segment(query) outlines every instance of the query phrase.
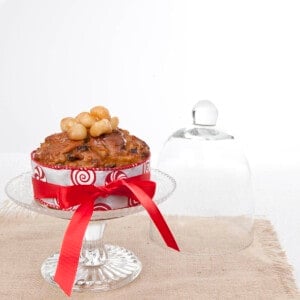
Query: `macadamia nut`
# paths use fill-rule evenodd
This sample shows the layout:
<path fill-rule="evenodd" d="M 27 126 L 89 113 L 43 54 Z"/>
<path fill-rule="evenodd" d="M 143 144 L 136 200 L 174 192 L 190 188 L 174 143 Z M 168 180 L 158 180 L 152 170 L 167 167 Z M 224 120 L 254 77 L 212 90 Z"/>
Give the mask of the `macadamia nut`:
<path fill-rule="evenodd" d="M 68 136 L 71 140 L 82 140 L 86 138 L 87 136 L 87 130 L 85 126 L 80 123 L 77 123 L 72 126 L 71 126 L 67 132 Z"/>
<path fill-rule="evenodd" d="M 65 117 L 67 118 L 63 118 L 60 123 L 61 130 L 64 132 L 68 131 L 74 124 L 78 123 L 77 120 L 71 117 Z"/>
<path fill-rule="evenodd" d="M 91 115 L 95 116 L 98 120 L 106 119 L 110 119 L 110 114 L 108 110 L 108 109 L 103 106 L 97 106 L 93 107 L 90 111 Z"/>
<path fill-rule="evenodd" d="M 76 120 L 87 128 L 90 128 L 96 121 L 95 117 L 90 114 L 91 113 L 85 112 L 83 112 L 81 113 L 76 116 Z"/>
<path fill-rule="evenodd" d="M 90 129 L 90 135 L 93 137 L 97 137 L 105 133 L 111 133 L 112 131 L 112 127 L 110 121 L 107 119 L 102 119 L 102 120 L 95 122 Z"/>
<path fill-rule="evenodd" d="M 111 126 L 114 131 L 118 126 L 119 122 L 119 121 L 118 117 L 112 117 L 110 120 Z"/>

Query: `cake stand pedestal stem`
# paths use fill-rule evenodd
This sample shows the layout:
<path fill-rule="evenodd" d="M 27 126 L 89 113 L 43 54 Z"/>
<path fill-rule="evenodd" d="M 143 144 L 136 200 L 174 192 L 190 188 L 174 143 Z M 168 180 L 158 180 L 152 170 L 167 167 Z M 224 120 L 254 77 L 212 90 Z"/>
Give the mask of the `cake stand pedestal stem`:
<path fill-rule="evenodd" d="M 107 257 L 107 252 L 104 245 L 102 240 L 104 232 L 106 226 L 106 222 L 102 221 L 91 221 L 88 226 L 86 230 L 83 242 L 80 259 L 80 263 L 86 266 L 99 266 L 105 264 Z"/>

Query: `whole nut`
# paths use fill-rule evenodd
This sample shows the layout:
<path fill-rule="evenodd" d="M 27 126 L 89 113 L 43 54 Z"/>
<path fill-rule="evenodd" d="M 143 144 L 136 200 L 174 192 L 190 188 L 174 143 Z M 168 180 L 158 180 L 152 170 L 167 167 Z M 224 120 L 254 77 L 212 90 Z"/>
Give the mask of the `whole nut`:
<path fill-rule="evenodd" d="M 118 117 L 112 117 L 110 120 L 111 126 L 114 131 L 118 126 L 119 122 L 119 121 Z"/>
<path fill-rule="evenodd" d="M 67 132 L 69 139 L 74 140 L 82 140 L 86 138 L 87 136 L 87 130 L 85 126 L 80 123 L 77 123 L 72 126 L 71 126 Z"/>
<path fill-rule="evenodd" d="M 78 123 L 77 120 L 71 117 L 65 117 L 67 118 L 63 118 L 60 123 L 61 130 L 64 132 L 68 131 L 74 124 Z"/>
<path fill-rule="evenodd" d="M 110 119 L 110 114 L 108 109 L 103 106 L 97 106 L 93 107 L 90 111 L 91 115 L 96 117 L 98 119 L 96 120 L 106 119 Z"/>
<path fill-rule="evenodd" d="M 90 135 L 93 137 L 97 137 L 103 134 L 107 133 L 111 133 L 112 131 L 112 127 L 110 121 L 107 119 L 102 119 L 102 120 L 95 122 L 90 129 Z"/>
<path fill-rule="evenodd" d="M 95 117 L 90 114 L 91 113 L 86 112 L 82 112 L 76 116 L 76 120 L 80 123 L 84 125 L 86 128 L 90 128 L 96 121 Z"/>

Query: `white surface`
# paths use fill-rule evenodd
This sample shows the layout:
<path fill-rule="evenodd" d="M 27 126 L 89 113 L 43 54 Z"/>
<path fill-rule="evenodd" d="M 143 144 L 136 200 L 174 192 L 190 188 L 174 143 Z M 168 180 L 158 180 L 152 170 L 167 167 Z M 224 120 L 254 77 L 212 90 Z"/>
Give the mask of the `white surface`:
<path fill-rule="evenodd" d="M 300 259 L 296 256 L 300 251 L 300 200 L 299 176 L 300 172 L 299 106 L 300 96 L 299 84 L 300 80 L 300 1 L 181 1 L 153 0 L 104 1 L 62 0 L 42 1 L 0 0 L 0 91 L 1 165 L 0 174 L 2 199 L 4 183 L 12 176 L 28 170 L 29 166 L 27 159 L 30 151 L 38 146 L 45 136 L 58 130 L 60 118 L 88 109 L 95 104 L 107 105 L 113 114 L 120 116 L 120 126 L 143 138 L 150 144 L 155 162 L 163 142 L 176 129 L 192 122 L 191 109 L 199 99 L 209 99 L 215 103 L 219 111 L 219 127 L 239 138 L 243 144 L 253 172 L 257 196 L 257 214 L 269 216 L 276 228 L 283 246 L 296 271 L 297 281 L 300 286 Z M 27 154 L 15 160 L 17 152 Z"/>

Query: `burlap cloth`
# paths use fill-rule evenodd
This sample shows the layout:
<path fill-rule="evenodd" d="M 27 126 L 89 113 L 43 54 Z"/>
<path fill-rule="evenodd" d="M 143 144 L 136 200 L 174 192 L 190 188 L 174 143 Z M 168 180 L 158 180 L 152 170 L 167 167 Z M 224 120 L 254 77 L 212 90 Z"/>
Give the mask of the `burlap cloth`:
<path fill-rule="evenodd" d="M 109 292 L 95 293 L 73 293 L 71 299 L 265 299 L 300 299 L 297 291 L 290 267 L 287 263 L 285 255 L 280 248 L 276 235 L 269 221 L 256 219 L 254 227 L 254 241 L 250 247 L 234 254 L 211 256 L 198 256 L 184 255 L 169 251 L 151 242 L 148 234 L 149 222 L 147 216 L 137 215 L 110 221 L 105 234 L 105 240 L 126 247 L 134 252 L 139 258 L 143 265 L 143 269 L 139 277 L 127 286 Z M 40 273 L 40 267 L 45 258 L 59 249 L 67 221 L 45 216 L 4 218 L 0 216 L 0 299 L 68 299 L 61 290 L 45 282 Z"/>

